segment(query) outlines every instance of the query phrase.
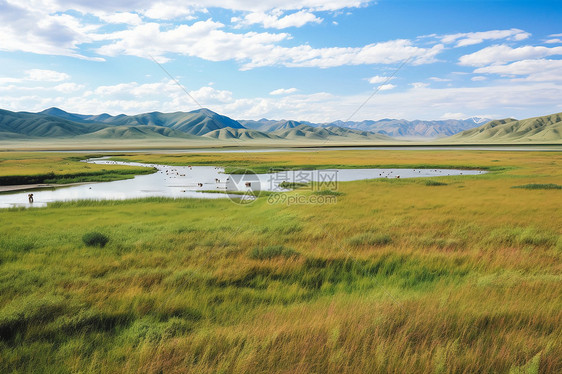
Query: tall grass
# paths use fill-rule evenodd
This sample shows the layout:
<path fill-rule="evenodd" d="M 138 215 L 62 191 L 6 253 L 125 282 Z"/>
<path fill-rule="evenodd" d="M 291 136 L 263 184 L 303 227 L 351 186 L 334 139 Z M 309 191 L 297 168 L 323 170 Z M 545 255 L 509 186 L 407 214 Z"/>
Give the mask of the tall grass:
<path fill-rule="evenodd" d="M 380 180 L 339 183 L 337 204 L 271 205 L 262 197 L 250 205 L 238 205 L 226 200 L 152 198 L 118 201 L 81 201 L 50 204 L 46 209 L 0 209 L 0 372 L 186 372 L 209 373 L 319 372 L 336 373 L 375 372 L 525 372 L 556 373 L 562 371 L 562 267 L 562 232 L 556 190 L 525 194 L 525 199 L 511 185 L 546 181 L 562 182 L 558 153 L 484 152 L 466 151 L 447 158 L 451 162 L 477 165 L 498 160 L 510 169 L 481 176 L 440 178 L 449 187 L 433 189 L 415 180 L 386 181 Z M 318 163 L 371 161 L 375 158 L 395 163 L 434 163 L 443 154 L 395 152 L 391 158 L 386 152 L 319 152 Z M 110 239 L 104 246 L 84 246 L 83 234 L 97 231 Z M 278 161 L 297 164 L 307 158 L 299 153 L 281 156 Z M 177 163 L 198 158 L 178 156 Z M 257 154 L 267 161 L 269 155 Z M 301 190 L 288 193 L 311 193 Z"/>

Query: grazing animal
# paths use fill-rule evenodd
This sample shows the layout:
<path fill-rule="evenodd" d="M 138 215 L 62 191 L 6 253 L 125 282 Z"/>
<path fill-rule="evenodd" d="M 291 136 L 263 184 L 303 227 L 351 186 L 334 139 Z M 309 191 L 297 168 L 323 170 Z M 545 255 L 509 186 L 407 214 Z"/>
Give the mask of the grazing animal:
<path fill-rule="evenodd" d="M 401 177 L 399 175 L 395 177 L 398 179 Z"/>
<path fill-rule="evenodd" d="M 251 187 L 251 182 L 246 182 L 245 185 L 247 187 Z"/>
<path fill-rule="evenodd" d="M 198 187 L 203 187 L 203 183 L 198 183 Z"/>
<path fill-rule="evenodd" d="M 28 197 L 29 203 L 33 203 L 34 201 L 34 199 L 33 194 L 28 194 Z"/>

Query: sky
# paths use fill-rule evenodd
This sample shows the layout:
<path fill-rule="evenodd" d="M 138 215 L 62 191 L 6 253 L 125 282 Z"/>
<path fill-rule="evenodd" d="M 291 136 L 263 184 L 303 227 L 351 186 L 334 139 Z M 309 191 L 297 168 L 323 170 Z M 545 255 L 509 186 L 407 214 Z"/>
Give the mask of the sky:
<path fill-rule="evenodd" d="M 236 119 L 287 119 L 326 122 L 338 120 L 374 120 L 389 118 L 433 120 L 476 118 L 524 118 L 562 112 L 562 3 L 558 1 L 537 1 L 305 0 L 196 0 L 187 2 L 174 0 L 0 0 L 0 109 L 35 112 L 51 107 L 82 114 L 135 114 L 154 111 L 166 112 L 189 111 L 204 107 Z"/>

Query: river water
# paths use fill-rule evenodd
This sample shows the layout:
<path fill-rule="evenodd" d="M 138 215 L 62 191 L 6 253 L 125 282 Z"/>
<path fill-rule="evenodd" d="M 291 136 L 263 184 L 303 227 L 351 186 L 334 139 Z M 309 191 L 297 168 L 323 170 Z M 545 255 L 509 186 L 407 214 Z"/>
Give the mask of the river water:
<path fill-rule="evenodd" d="M 319 184 L 321 188 L 336 189 L 338 182 L 380 178 L 400 178 L 433 177 L 455 175 L 478 175 L 486 172 L 479 170 L 430 169 L 347 169 L 303 170 L 262 174 L 225 174 L 223 168 L 211 166 L 174 166 L 110 161 L 102 158 L 85 161 L 97 164 L 113 164 L 156 168 L 157 172 L 147 175 L 139 175 L 132 179 L 109 182 L 93 183 L 49 189 L 22 190 L 0 194 L 0 208 L 21 207 L 45 207 L 49 202 L 83 200 L 117 200 L 152 197 L 185 198 L 199 198 L 212 199 L 229 197 L 234 198 L 238 196 L 227 192 L 240 193 L 251 191 L 287 191 L 279 185 L 284 181 L 302 183 L 312 182 Z M 28 203 L 28 193 L 34 193 L 34 203 Z"/>

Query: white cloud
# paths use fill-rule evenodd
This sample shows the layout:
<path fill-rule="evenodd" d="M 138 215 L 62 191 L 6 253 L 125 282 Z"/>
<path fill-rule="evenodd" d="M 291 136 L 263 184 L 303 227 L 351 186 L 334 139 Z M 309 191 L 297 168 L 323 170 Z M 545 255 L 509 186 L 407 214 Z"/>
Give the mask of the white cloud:
<path fill-rule="evenodd" d="M 485 87 L 450 87 L 444 88 L 414 87 L 398 92 L 387 92 L 383 95 L 377 95 L 357 113 L 353 120 L 389 118 L 422 119 L 450 118 L 454 114 L 462 113 L 462 119 L 487 113 L 486 117 L 512 117 L 524 118 L 551 112 L 560 103 L 559 99 L 562 95 L 562 86 L 549 82 L 516 82 L 502 80 Z M 71 112 L 86 113 L 136 114 L 158 110 L 164 112 L 187 111 L 199 108 L 171 80 L 141 84 L 134 82 L 98 87 L 88 91 L 60 92 L 50 89 L 48 85 L 31 90 L 20 86 L 0 87 L 0 107 L 10 110 L 39 111 L 52 106 L 58 106 Z M 267 97 L 236 97 L 232 92 L 204 86 L 190 92 L 203 106 L 236 119 L 285 118 L 322 122 L 348 118 L 372 92 L 350 95 L 337 95 L 324 92 Z"/>
<path fill-rule="evenodd" d="M 369 83 L 373 84 L 377 84 L 387 82 L 385 81 L 395 79 L 392 77 L 380 76 L 376 75 L 378 76 L 374 76 L 368 79 Z"/>
<path fill-rule="evenodd" d="M 470 79 L 473 81 L 483 81 L 487 79 L 485 76 L 475 76 Z"/>
<path fill-rule="evenodd" d="M 520 41 L 528 38 L 531 34 L 519 29 L 511 29 L 509 30 L 494 30 L 479 32 L 460 33 L 447 35 L 441 37 L 441 41 L 446 44 L 448 44 L 456 42 L 456 47 L 462 47 L 481 43 L 487 40 L 494 40 L 505 39 L 513 41 Z"/>
<path fill-rule="evenodd" d="M 115 56 L 123 54 L 144 57 L 151 55 L 161 59 L 165 54 L 174 53 L 196 57 L 210 61 L 220 61 L 235 60 L 242 64 L 242 70 L 268 66 L 303 67 L 315 67 L 326 68 L 347 65 L 376 64 L 394 64 L 409 59 L 416 65 L 434 62 L 435 56 L 443 50 L 443 45 L 439 44 L 429 48 L 415 47 L 411 41 L 403 39 L 371 44 L 362 47 L 350 48 L 341 47 L 325 48 L 314 48 L 309 45 L 301 45 L 293 47 L 282 47 L 277 43 L 290 39 L 290 35 L 285 33 L 250 32 L 244 33 L 235 33 L 224 31 L 224 24 L 209 19 L 189 25 L 181 25 L 163 30 L 158 23 L 146 23 L 127 30 L 97 36 L 97 40 L 111 41 L 96 50 L 99 54 L 110 56 Z"/>
<path fill-rule="evenodd" d="M 562 47 L 552 47 L 552 48 L 541 46 L 525 46 L 517 48 L 512 48 L 506 45 L 495 45 L 493 46 L 489 46 L 471 54 L 465 55 L 460 57 L 459 62 L 460 65 L 479 67 L 494 64 L 501 64 L 517 60 L 541 58 L 543 57 L 562 54 Z"/>
<path fill-rule="evenodd" d="M 64 84 L 55 85 L 54 90 L 65 93 L 70 93 L 78 91 L 84 88 L 86 86 L 74 83 L 62 83 Z"/>
<path fill-rule="evenodd" d="M 551 44 L 558 44 L 562 43 L 562 39 L 558 38 L 552 38 L 554 39 L 549 39 L 544 41 L 544 43 Z"/>
<path fill-rule="evenodd" d="M 233 18 L 232 21 L 241 25 L 248 25 L 259 24 L 266 28 L 284 29 L 290 27 L 301 27 L 309 23 L 321 23 L 322 19 L 316 16 L 311 12 L 304 10 L 299 11 L 285 16 L 282 11 L 277 9 L 269 13 L 255 12 L 246 15 L 243 19 Z"/>
<path fill-rule="evenodd" d="M 281 89 L 277 89 L 270 92 L 270 95 L 284 95 L 294 93 L 298 91 L 297 88 L 290 88 L 286 89 L 280 88 Z"/>
<path fill-rule="evenodd" d="M 22 51 L 40 54 L 63 55 L 86 59 L 91 59 L 75 51 L 79 44 L 91 41 L 88 34 L 98 26 L 85 26 L 76 18 L 67 14 L 51 14 L 41 8 L 42 4 L 30 4 L 23 2 L 16 5 L 7 1 L 0 1 L 0 51 Z"/>
<path fill-rule="evenodd" d="M 383 84 L 385 85 L 381 85 L 379 88 L 380 91 L 385 91 L 390 90 L 396 87 L 396 85 L 390 84 Z"/>
<path fill-rule="evenodd" d="M 521 79 L 528 81 L 562 81 L 562 60 L 535 59 L 537 60 L 523 60 L 504 65 L 494 65 L 476 69 L 474 72 L 478 74 L 498 74 L 504 76 L 517 76 Z M 527 76 L 522 79 L 521 76 Z"/>
<path fill-rule="evenodd" d="M 178 19 L 191 20 L 195 19 L 194 14 L 194 9 L 188 5 L 178 3 L 178 2 L 167 3 L 165 2 L 157 2 L 149 5 L 150 7 L 142 11 L 142 14 L 149 18 L 161 20 L 167 20 Z"/>
<path fill-rule="evenodd" d="M 440 117 L 443 119 L 453 119 L 457 120 L 466 119 L 468 116 L 466 114 L 462 113 L 457 113 L 447 112 L 449 113 L 445 113 Z"/>
<path fill-rule="evenodd" d="M 155 4 L 150 0 L 132 0 L 120 1 L 110 0 L 88 1 L 66 0 L 52 0 L 47 2 L 39 2 L 38 5 L 51 11 L 62 11 L 70 9 L 74 9 L 83 12 L 107 11 L 111 12 L 124 11 L 128 11 L 131 9 L 149 9 L 153 4 L 161 8 L 168 7 L 174 7 L 177 9 L 190 9 L 194 11 L 212 8 L 220 8 L 234 11 L 255 12 L 267 12 L 276 9 L 287 10 L 285 11 L 307 9 L 318 11 L 334 11 L 349 8 L 356 8 L 368 4 L 372 0 L 270 0 L 257 2 L 252 0 L 197 0 L 191 1 L 186 5 L 178 5 L 178 2 L 174 0 L 160 0 Z"/>
<path fill-rule="evenodd" d="M 410 85 L 415 89 L 419 89 L 428 87 L 429 85 L 428 83 L 420 82 L 415 82 Z"/>
<path fill-rule="evenodd" d="M 66 80 L 70 78 L 68 74 L 51 70 L 36 69 L 26 70 L 26 75 L 25 79 L 34 81 L 53 82 L 58 82 Z"/>
<path fill-rule="evenodd" d="M 429 79 L 435 82 L 450 82 L 451 80 L 451 79 L 436 77 L 430 77 Z"/>
<path fill-rule="evenodd" d="M 102 29 L 103 24 L 93 23 L 89 15 L 95 16 L 105 24 L 117 24 L 145 26 L 154 31 L 154 26 L 143 25 L 141 16 L 157 21 L 178 20 L 194 20 L 196 14 L 208 13 L 207 8 L 221 8 L 236 12 L 249 12 L 248 18 L 259 17 L 256 21 L 273 28 L 298 27 L 311 22 L 321 22 L 320 18 L 313 14 L 317 11 L 334 11 L 349 8 L 355 8 L 367 4 L 370 0 L 272 0 L 258 3 L 248 0 L 215 0 L 197 1 L 181 4 L 171 0 L 162 0 L 155 3 L 149 0 L 128 0 L 124 1 L 104 0 L 89 2 L 78 0 L 31 0 L 19 2 L 12 0 L 0 0 L 0 51 L 21 51 L 40 54 L 62 55 L 99 61 L 103 58 L 86 56 L 81 51 L 87 44 L 97 42 L 104 44 L 112 40 L 119 44 L 111 43 L 100 51 L 119 51 L 131 55 L 142 55 L 136 51 L 122 47 L 131 43 L 132 36 L 127 40 L 110 39 L 117 34 L 105 35 L 95 31 Z M 241 34 L 213 32 L 208 30 L 212 35 L 208 35 L 205 41 L 212 42 L 209 47 L 214 61 L 233 59 L 242 60 L 236 56 L 217 60 L 218 49 L 242 47 L 242 53 L 250 56 L 253 52 L 252 44 L 256 44 L 264 50 L 264 44 L 271 48 L 278 42 L 290 37 L 286 34 L 248 33 Z M 166 42 L 168 48 L 152 47 L 165 53 L 185 53 L 186 47 L 181 39 L 174 38 L 174 34 L 181 34 L 185 25 L 180 25 L 170 31 L 170 23 L 161 22 L 164 31 L 157 30 L 153 40 Z M 196 43 L 199 50 L 192 55 L 207 57 L 201 43 Z M 164 61 L 161 55 L 159 61 Z M 260 20 L 261 15 L 266 17 Z"/>
<path fill-rule="evenodd" d="M 233 101 L 232 92 L 225 90 L 218 90 L 212 87 L 208 86 L 204 86 L 199 89 L 194 91 L 190 91 L 190 95 L 196 99 L 200 103 L 204 106 L 214 105 L 218 103 L 222 104 L 231 102 Z"/>
<path fill-rule="evenodd" d="M 137 25 L 142 23 L 142 20 L 139 15 L 134 13 L 128 12 L 118 12 L 116 13 L 103 13 L 97 14 L 98 18 L 108 23 L 115 24 L 122 24 Z"/>

